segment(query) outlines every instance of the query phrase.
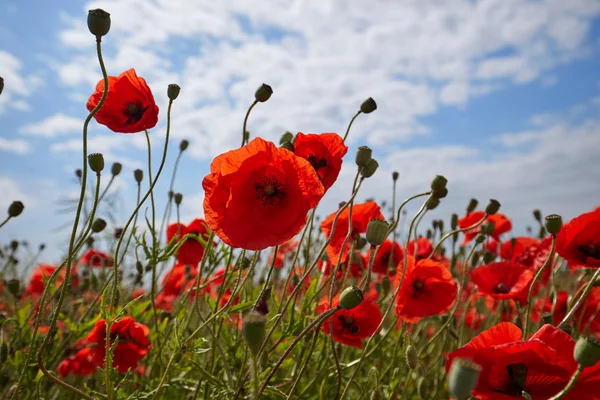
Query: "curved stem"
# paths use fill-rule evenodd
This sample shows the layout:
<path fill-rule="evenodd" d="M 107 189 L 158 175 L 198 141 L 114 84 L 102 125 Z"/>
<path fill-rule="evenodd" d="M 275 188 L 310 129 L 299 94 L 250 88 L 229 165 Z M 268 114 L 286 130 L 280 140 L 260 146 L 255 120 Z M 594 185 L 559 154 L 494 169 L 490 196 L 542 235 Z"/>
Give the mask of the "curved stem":
<path fill-rule="evenodd" d="M 242 142 L 240 147 L 242 147 L 245 145 L 246 141 L 246 128 L 248 119 L 251 111 L 258 102 L 258 100 L 255 100 L 248 109 L 244 119 L 243 125 L 242 138 Z"/>
<path fill-rule="evenodd" d="M 444 235 L 436 245 L 429 257 L 430 258 L 435 254 L 443 242 L 451 236 L 457 233 L 468 231 L 472 229 L 476 228 L 482 224 L 483 224 L 488 217 L 487 213 L 482 217 L 483 218 L 473 225 L 463 228 L 450 231 L 445 234 Z"/>
<path fill-rule="evenodd" d="M 12 218 L 10 215 L 0 224 L 0 228 L 1 228 Z"/>
<path fill-rule="evenodd" d="M 598 268 L 590 280 L 587 284 L 581 296 L 577 302 L 569 311 L 558 326 L 557 328 L 560 329 L 564 327 L 567 323 L 573 316 L 579 307 L 580 307 L 584 300 L 593 288 L 593 285 L 597 278 L 600 277 L 600 268 Z"/>
<path fill-rule="evenodd" d="M 570 390 L 575 386 L 576 381 L 579 377 L 582 372 L 584 367 L 580 365 L 578 365 L 578 367 L 574 373 L 566 386 L 558 393 L 554 396 L 549 399 L 550 400 L 558 400 L 562 398 L 567 395 Z"/>
<path fill-rule="evenodd" d="M 348 126 L 345 134 L 343 138 L 344 143 L 349 134 L 349 132 L 354 121 L 361 113 L 360 109 L 352 118 Z"/>

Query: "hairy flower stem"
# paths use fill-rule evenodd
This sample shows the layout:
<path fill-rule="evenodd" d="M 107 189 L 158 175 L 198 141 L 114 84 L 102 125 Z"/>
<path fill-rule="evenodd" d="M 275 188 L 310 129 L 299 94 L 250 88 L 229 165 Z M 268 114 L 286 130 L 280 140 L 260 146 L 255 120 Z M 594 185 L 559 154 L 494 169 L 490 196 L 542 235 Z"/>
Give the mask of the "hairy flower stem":
<path fill-rule="evenodd" d="M 343 138 L 343 142 L 344 140 L 344 143 L 348 136 L 352 125 L 354 121 L 362 112 L 359 110 L 352 118 L 350 121 L 345 134 Z"/>
<path fill-rule="evenodd" d="M 590 279 L 578 300 L 569 311 L 560 323 L 557 328 L 562 329 L 574 315 L 592 289 L 594 283 L 600 276 L 600 267 L 595 272 L 591 279 Z"/>
<path fill-rule="evenodd" d="M 247 122 L 250 114 L 255 105 L 258 103 L 258 100 L 255 100 L 248 109 L 245 116 L 243 124 L 242 138 L 242 142 L 240 147 L 243 147 L 246 143 L 246 132 Z"/>

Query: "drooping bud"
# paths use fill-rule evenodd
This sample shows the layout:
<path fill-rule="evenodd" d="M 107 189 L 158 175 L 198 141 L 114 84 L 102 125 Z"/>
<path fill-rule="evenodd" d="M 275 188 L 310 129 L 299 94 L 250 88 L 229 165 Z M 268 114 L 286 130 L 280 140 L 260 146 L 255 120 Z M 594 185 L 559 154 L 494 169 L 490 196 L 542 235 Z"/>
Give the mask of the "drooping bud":
<path fill-rule="evenodd" d="M 242 323 L 242 333 L 249 348 L 254 355 L 258 353 L 266 335 L 266 327 L 267 317 L 264 315 L 254 310 L 252 310 L 243 316 Z"/>
<path fill-rule="evenodd" d="M 180 147 L 179 145 L 180 152 L 181 152 L 185 151 L 188 147 L 189 145 L 189 141 L 185 139 L 180 142 Z"/>
<path fill-rule="evenodd" d="M 91 228 L 94 233 L 98 233 L 104 230 L 107 224 L 106 221 L 100 218 L 97 218 L 93 223 Z"/>
<path fill-rule="evenodd" d="M 480 244 L 484 242 L 485 241 L 485 237 L 484 234 L 480 234 L 476 236 L 475 240 L 477 244 Z"/>
<path fill-rule="evenodd" d="M 493 253 L 489 252 L 485 252 L 483 256 L 483 262 L 484 264 L 488 264 L 492 262 L 496 257 L 497 256 Z"/>
<path fill-rule="evenodd" d="M 483 234 L 487 235 L 491 235 L 494 233 L 495 229 L 495 225 L 493 222 L 489 221 L 488 221 L 481 226 L 480 231 Z"/>
<path fill-rule="evenodd" d="M 135 180 L 138 184 L 142 182 L 143 178 L 143 172 L 141 169 L 137 169 L 135 170 L 134 171 L 134 178 Z"/>
<path fill-rule="evenodd" d="M 458 223 L 458 215 L 455 213 L 453 213 L 451 217 L 451 229 L 453 230 L 457 229 Z"/>
<path fill-rule="evenodd" d="M 418 358 L 417 353 L 415 349 L 412 345 L 408 345 L 405 351 L 405 359 L 407 366 L 411 369 L 415 369 L 417 366 L 418 362 Z"/>
<path fill-rule="evenodd" d="M 478 205 L 478 200 L 474 198 L 472 198 L 469 202 L 467 206 L 466 212 L 469 213 L 473 212 L 477 207 Z"/>
<path fill-rule="evenodd" d="M 180 92 L 181 89 L 179 85 L 175 84 L 169 84 L 168 87 L 167 92 L 168 98 L 172 101 L 176 99 L 179 96 Z"/>
<path fill-rule="evenodd" d="M 372 158 L 372 150 L 367 146 L 360 146 L 357 150 L 356 157 L 355 162 L 356 160 L 356 165 L 360 168 L 365 168 L 368 164 L 369 162 Z"/>
<path fill-rule="evenodd" d="M 109 13 L 101 9 L 95 9 L 93 10 L 89 10 L 88 15 L 87 22 L 88 28 L 91 33 L 96 36 L 98 40 L 109 32 L 111 25 L 111 21 Z"/>
<path fill-rule="evenodd" d="M 458 400 L 464 400 L 470 397 L 473 390 L 476 386 L 482 369 L 481 366 L 468 359 L 455 358 L 453 361 L 448 374 L 448 387 L 452 396 Z"/>
<path fill-rule="evenodd" d="M 371 219 L 367 225 L 366 234 L 366 240 L 373 246 L 377 246 L 382 244 L 385 240 L 388 234 L 389 229 L 389 225 L 387 221 L 380 219 Z"/>
<path fill-rule="evenodd" d="M 280 139 L 279 144 L 282 145 L 286 142 L 288 142 L 292 143 L 294 140 L 294 136 L 292 132 L 287 131 L 283 133 Z"/>
<path fill-rule="evenodd" d="M 20 290 L 20 281 L 17 279 L 11 279 L 6 282 L 7 286 L 10 293 L 14 296 L 18 295 L 18 294 Z"/>
<path fill-rule="evenodd" d="M 364 299 L 364 295 L 361 289 L 355 286 L 350 286 L 343 291 L 340 296 L 339 301 L 339 305 L 343 308 L 349 310 L 354 308 L 361 304 Z"/>
<path fill-rule="evenodd" d="M 10 205 L 8 209 L 8 215 L 13 218 L 18 216 L 23 212 L 24 208 L 24 204 L 20 201 L 13 201 Z"/>
<path fill-rule="evenodd" d="M 399 177 L 399 173 L 396 171 L 395 170 L 392 174 L 393 181 L 397 181 Z"/>
<path fill-rule="evenodd" d="M 138 274 L 138 275 L 142 275 L 144 271 L 143 265 L 140 261 L 136 261 L 136 270 Z"/>
<path fill-rule="evenodd" d="M 286 142 L 281 143 L 280 147 L 283 148 L 284 148 L 292 152 L 294 152 L 295 148 L 293 143 L 289 141 L 284 141 Z"/>
<path fill-rule="evenodd" d="M 76 177 L 79 179 L 83 178 L 82 177 L 82 170 L 80 169 L 76 169 L 75 172 Z"/>
<path fill-rule="evenodd" d="M 273 93 L 273 92 L 272 88 L 268 85 L 264 83 L 256 90 L 255 95 L 255 97 L 256 101 L 261 102 L 266 102 L 270 98 Z"/>
<path fill-rule="evenodd" d="M 360 111 L 365 114 L 371 113 L 377 109 L 377 105 L 374 99 L 370 97 L 364 101 L 361 105 L 360 107 Z"/>
<path fill-rule="evenodd" d="M 111 169 L 111 173 L 114 177 L 115 176 L 119 175 L 122 169 L 122 164 L 116 162 L 112 165 Z"/>
<path fill-rule="evenodd" d="M 552 214 L 545 217 L 545 227 L 548 233 L 549 233 L 554 236 L 558 234 L 562 227 L 562 219 L 560 215 L 554 214 Z"/>
<path fill-rule="evenodd" d="M 535 209 L 534 211 L 533 209 L 533 215 L 537 222 L 538 221 L 540 224 L 542 221 L 542 215 L 540 210 L 539 209 Z"/>
<path fill-rule="evenodd" d="M 10 245 L 10 248 L 13 253 L 17 250 L 19 246 L 19 242 L 16 240 L 12 240 L 9 245 Z"/>
<path fill-rule="evenodd" d="M 432 210 L 436 208 L 440 203 L 440 199 L 435 197 L 429 197 L 427 201 L 426 202 L 426 207 L 428 210 Z"/>
<path fill-rule="evenodd" d="M 490 200 L 487 206 L 486 207 L 485 211 L 488 215 L 492 215 L 496 214 L 499 210 L 501 205 L 500 204 L 497 200 L 491 199 Z"/>
<path fill-rule="evenodd" d="M 182 201 L 183 195 L 180 193 L 176 193 L 174 196 L 174 200 L 176 205 L 180 205 Z"/>
<path fill-rule="evenodd" d="M 103 155 L 100 153 L 93 153 L 88 155 L 88 162 L 90 169 L 98 174 L 100 174 L 102 170 L 103 170 L 105 165 Z"/>
<path fill-rule="evenodd" d="M 600 360 L 600 342 L 597 338 L 591 337 L 580 337 L 576 344 L 574 348 L 574 357 L 577 362 L 584 367 L 590 367 L 596 365 Z"/>
<path fill-rule="evenodd" d="M 365 178 L 369 178 L 370 177 L 375 173 L 379 166 L 379 164 L 375 159 L 371 159 L 364 168 L 362 168 L 361 172 L 361 176 Z"/>
<path fill-rule="evenodd" d="M 432 191 L 440 191 L 445 188 L 446 188 L 448 180 L 443 176 L 439 175 L 436 175 L 432 181 L 431 186 Z"/>

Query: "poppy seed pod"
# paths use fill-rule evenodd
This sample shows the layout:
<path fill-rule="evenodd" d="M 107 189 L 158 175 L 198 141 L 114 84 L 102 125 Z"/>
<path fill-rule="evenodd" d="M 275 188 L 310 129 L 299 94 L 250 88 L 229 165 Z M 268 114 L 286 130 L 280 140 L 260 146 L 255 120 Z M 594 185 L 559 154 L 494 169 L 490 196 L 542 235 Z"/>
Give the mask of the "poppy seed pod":
<path fill-rule="evenodd" d="M 486 222 L 481 226 L 480 231 L 483 234 L 487 235 L 491 235 L 494 233 L 495 229 L 495 224 L 492 222 Z"/>
<path fill-rule="evenodd" d="M 88 14 L 87 23 L 89 31 L 99 39 L 101 37 L 105 35 L 109 32 L 111 25 L 111 21 L 109 13 L 101 9 L 95 9 L 93 10 L 89 10 Z"/>
<path fill-rule="evenodd" d="M 533 209 L 533 215 L 537 222 L 538 221 L 540 224 L 542 219 L 541 211 L 539 209 L 535 209 L 534 211 Z"/>
<path fill-rule="evenodd" d="M 1 95 L 4 87 L 4 80 L 1 76 L 0 79 L 0 93 Z"/>
<path fill-rule="evenodd" d="M 361 104 L 360 109 L 361 112 L 367 114 L 372 112 L 376 110 L 377 109 L 377 105 L 374 99 L 370 97 L 367 99 Z"/>
<path fill-rule="evenodd" d="M 448 189 L 445 187 L 438 190 L 433 190 L 432 192 L 432 196 L 439 199 L 445 198 L 448 194 Z"/>
<path fill-rule="evenodd" d="M 596 338 L 589 336 L 591 337 L 580 337 L 576 343 L 574 349 L 574 357 L 578 364 L 584 367 L 591 367 L 600 362 L 600 342 Z"/>
<path fill-rule="evenodd" d="M 361 289 L 355 286 L 350 286 L 343 291 L 340 296 L 339 301 L 339 305 L 344 309 L 349 310 L 354 308 L 360 305 L 364 299 L 364 295 Z"/>
<path fill-rule="evenodd" d="M 417 366 L 418 362 L 418 358 L 417 353 L 415 349 L 412 345 L 408 345 L 405 351 L 405 359 L 407 366 L 411 369 L 415 369 Z"/>
<path fill-rule="evenodd" d="M 143 275 L 144 269 L 142 263 L 140 261 L 136 261 L 136 270 L 138 274 L 139 275 Z"/>
<path fill-rule="evenodd" d="M 426 202 L 426 207 L 428 210 L 432 210 L 436 208 L 440 203 L 440 199 L 435 197 L 430 197 Z"/>
<path fill-rule="evenodd" d="M 356 165 L 360 168 L 365 168 L 369 162 L 372 158 L 372 150 L 367 146 L 360 146 L 357 150 L 356 157 L 355 162 L 356 160 Z"/>
<path fill-rule="evenodd" d="M 19 245 L 19 242 L 16 240 L 12 240 L 9 245 L 12 252 L 14 252 L 18 249 Z"/>
<path fill-rule="evenodd" d="M 561 230 L 562 226 L 562 219 L 560 215 L 554 214 L 552 214 L 545 217 L 545 227 L 548 233 L 549 233 L 554 236 Z"/>
<path fill-rule="evenodd" d="M 395 170 L 392 174 L 393 181 L 397 181 L 399 177 L 399 173 L 396 171 Z"/>
<path fill-rule="evenodd" d="M 480 244 L 484 242 L 485 240 L 485 236 L 484 234 L 480 234 L 476 236 L 475 240 L 477 244 Z"/>
<path fill-rule="evenodd" d="M 551 324 L 553 321 L 553 314 L 551 313 L 545 313 L 541 315 L 541 320 L 543 324 Z"/>
<path fill-rule="evenodd" d="M 445 188 L 446 188 L 448 180 L 443 176 L 439 175 L 436 175 L 432 181 L 431 183 L 431 187 L 432 191 L 440 191 Z"/>
<path fill-rule="evenodd" d="M 289 141 L 284 141 L 286 142 L 281 143 L 280 147 L 283 148 L 284 148 L 292 152 L 294 152 L 294 147 L 293 143 Z"/>
<path fill-rule="evenodd" d="M 266 102 L 270 98 L 273 93 L 272 87 L 264 83 L 256 90 L 255 95 L 255 97 L 256 101 L 261 102 Z"/>
<path fill-rule="evenodd" d="M 457 228 L 458 224 L 458 215 L 455 213 L 453 213 L 451 217 L 451 229 L 454 230 Z"/>
<path fill-rule="evenodd" d="M 485 211 L 488 215 L 492 215 L 496 214 L 499 210 L 501 205 L 500 204 L 497 200 L 491 199 L 490 200 L 487 206 L 486 207 Z"/>
<path fill-rule="evenodd" d="M 16 217 L 20 215 L 23 212 L 24 208 L 24 204 L 20 201 L 13 201 L 10 205 L 8 209 L 8 215 L 11 217 Z"/>
<path fill-rule="evenodd" d="M 91 228 L 94 233 L 98 233 L 104 230 L 107 224 L 106 221 L 100 218 L 97 218 L 93 223 Z"/>
<path fill-rule="evenodd" d="M 174 196 L 174 200 L 176 205 L 180 205 L 181 204 L 183 195 L 180 193 L 176 193 Z"/>
<path fill-rule="evenodd" d="M 378 162 L 374 159 L 371 159 L 367 164 L 361 171 L 361 175 L 363 178 L 367 178 L 371 177 L 375 173 L 379 166 Z"/>
<path fill-rule="evenodd" d="M 116 162 L 112 165 L 111 169 L 111 173 L 114 177 L 115 176 L 119 175 L 122 169 L 122 164 Z"/>
<path fill-rule="evenodd" d="M 179 85 L 175 84 L 169 84 L 168 87 L 167 92 L 168 98 L 172 101 L 176 99 L 179 96 L 180 92 L 181 89 Z"/>
<path fill-rule="evenodd" d="M 283 145 L 286 142 L 293 142 L 294 138 L 294 136 L 292 132 L 287 131 L 282 134 L 282 135 L 279 142 L 281 144 L 279 145 Z"/>
<path fill-rule="evenodd" d="M 88 162 L 90 169 L 98 174 L 103 170 L 105 165 L 103 155 L 100 153 L 93 153 L 88 155 Z"/>
<path fill-rule="evenodd" d="M 143 172 L 141 169 L 137 169 L 135 170 L 134 171 L 134 178 L 135 180 L 138 184 L 142 182 L 143 178 Z"/>
<path fill-rule="evenodd" d="M 472 212 L 477 208 L 478 204 L 478 200 L 474 198 L 472 198 L 469 202 L 466 210 L 467 214 Z"/>
<path fill-rule="evenodd" d="M 389 225 L 386 220 L 378 219 L 371 219 L 368 224 L 366 230 L 366 240 L 373 246 L 377 246 L 382 244 L 385 240 L 388 234 L 389 229 Z"/>
<path fill-rule="evenodd" d="M 189 141 L 184 139 L 180 143 L 180 147 L 179 145 L 180 152 L 181 152 L 185 151 L 188 147 L 189 145 Z"/>
<path fill-rule="evenodd" d="M 15 296 L 19 293 L 20 289 L 20 281 L 17 279 L 11 279 L 6 282 L 9 292 L 14 296 Z"/>
<path fill-rule="evenodd" d="M 476 387 L 482 367 L 481 366 L 468 359 L 464 359 L 456 358 L 451 365 L 448 376 L 448 387 L 452 396 L 458 400 L 464 400 L 470 397 L 472 390 Z"/>
<path fill-rule="evenodd" d="M 249 348 L 254 355 L 258 353 L 266 335 L 266 324 L 267 320 L 266 316 L 254 310 L 252 310 L 244 316 L 242 322 L 242 333 Z"/>

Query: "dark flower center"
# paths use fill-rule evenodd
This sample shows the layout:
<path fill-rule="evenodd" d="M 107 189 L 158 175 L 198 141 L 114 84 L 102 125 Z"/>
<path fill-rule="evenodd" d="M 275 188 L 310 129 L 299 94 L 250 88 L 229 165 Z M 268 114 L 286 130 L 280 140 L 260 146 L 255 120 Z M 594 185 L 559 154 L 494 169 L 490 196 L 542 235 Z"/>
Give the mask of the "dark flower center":
<path fill-rule="evenodd" d="M 149 107 L 149 106 L 144 107 L 141 101 L 137 100 L 136 101 L 130 102 L 125 105 L 123 109 L 123 114 L 127 119 L 125 122 L 126 125 L 128 125 L 139 122 L 143 116 L 145 112 Z"/>
<path fill-rule="evenodd" d="M 418 292 L 422 291 L 423 290 L 425 285 L 424 284 L 421 280 L 415 280 L 412 285 L 414 290 Z"/>
<path fill-rule="evenodd" d="M 520 395 L 525 386 L 527 379 L 528 372 L 528 368 L 525 364 L 521 363 L 516 363 L 507 365 L 506 370 L 510 377 L 510 381 L 505 389 L 507 394 L 515 394 Z"/>
<path fill-rule="evenodd" d="M 588 244 L 590 245 L 581 245 L 578 247 L 578 251 L 587 258 L 591 258 L 595 259 L 600 260 L 600 245 L 592 244 Z"/>
<path fill-rule="evenodd" d="M 505 294 L 509 293 L 510 289 L 509 290 L 508 286 L 503 283 L 498 283 L 494 288 L 494 293 L 501 294 Z"/>
<path fill-rule="evenodd" d="M 359 330 L 359 328 L 355 323 L 354 319 L 350 317 L 339 315 L 338 318 L 342 325 L 343 330 L 348 331 L 352 334 L 356 334 Z"/>
<path fill-rule="evenodd" d="M 319 169 L 327 167 L 327 162 L 326 158 L 320 158 L 320 159 L 313 155 L 309 155 L 306 160 L 312 165 L 314 169 L 318 172 Z"/>
<path fill-rule="evenodd" d="M 283 200 L 286 194 L 284 190 L 284 186 L 279 182 L 275 176 L 271 175 L 272 176 L 264 176 L 259 182 L 255 184 L 255 192 L 256 199 L 262 202 L 262 206 L 275 206 L 280 204 Z"/>

